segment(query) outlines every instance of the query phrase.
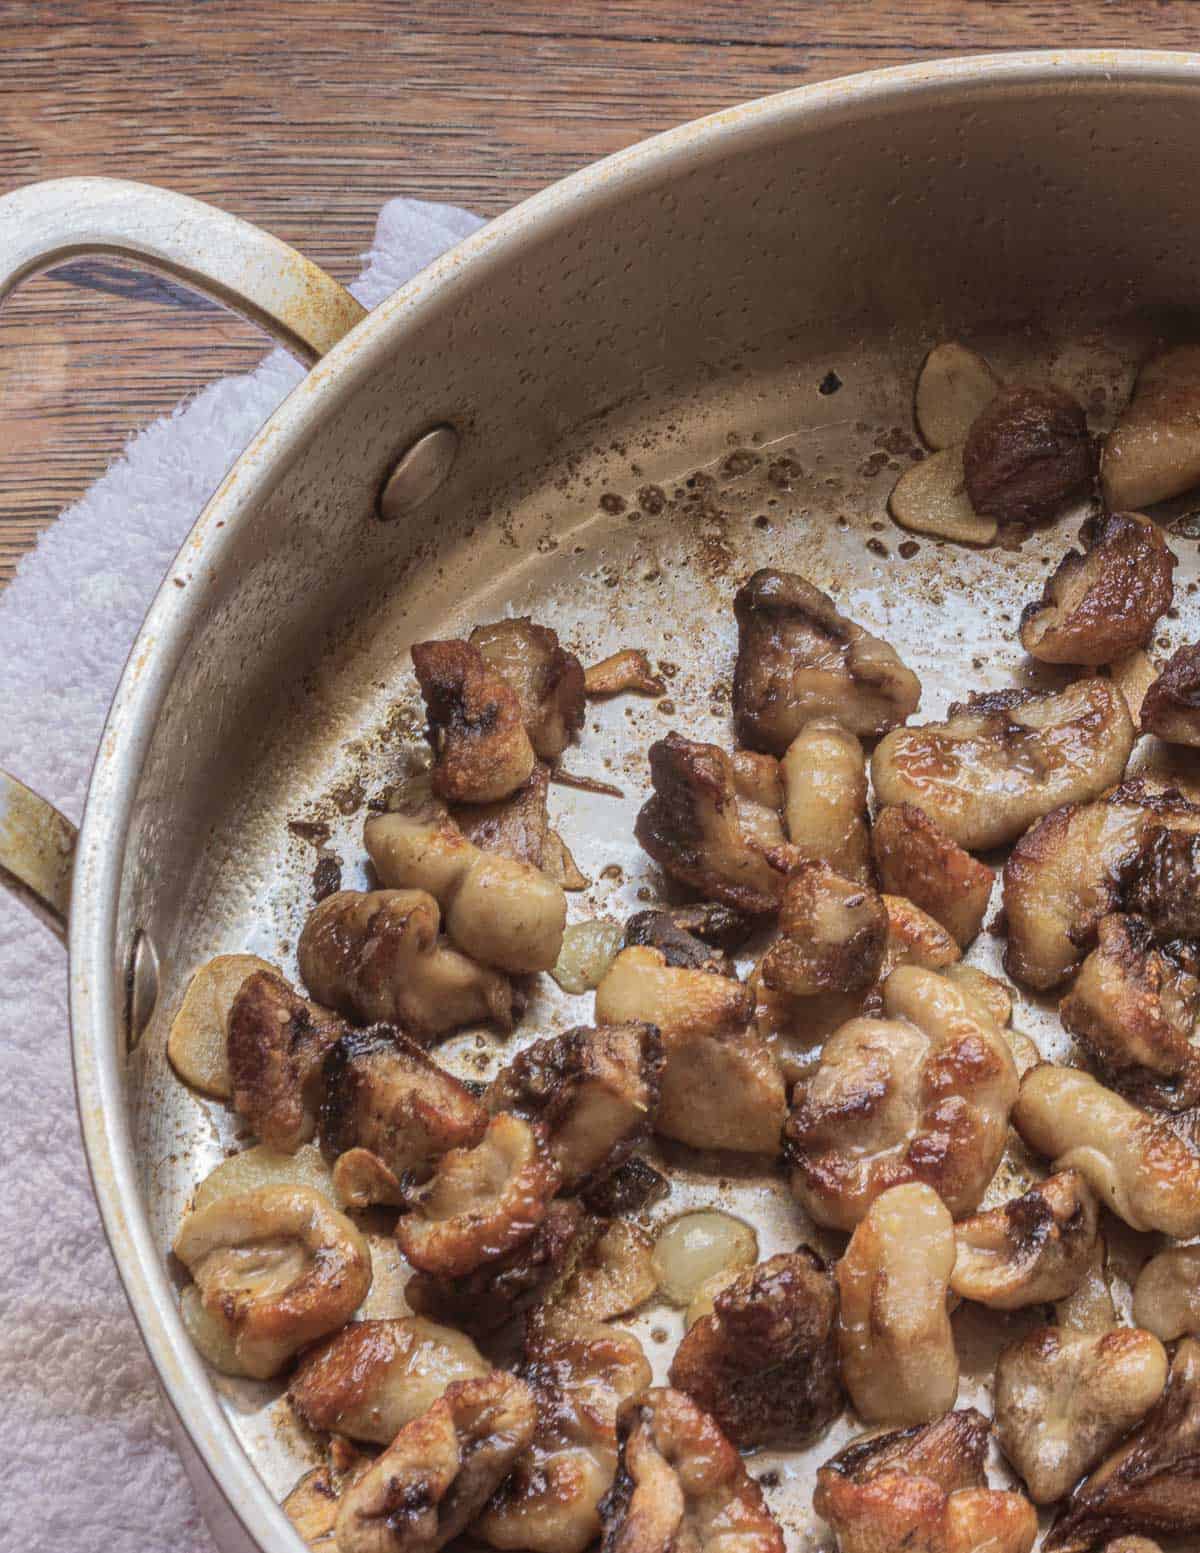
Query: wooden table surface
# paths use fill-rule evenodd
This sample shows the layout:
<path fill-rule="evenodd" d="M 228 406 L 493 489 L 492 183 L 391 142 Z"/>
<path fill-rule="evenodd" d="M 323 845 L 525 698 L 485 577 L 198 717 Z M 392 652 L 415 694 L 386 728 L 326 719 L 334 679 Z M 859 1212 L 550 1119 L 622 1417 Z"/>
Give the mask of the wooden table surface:
<path fill-rule="evenodd" d="M 1003 0 L 770 0 L 298 0 L 250 5 L 227 0 L 0 0 L 0 192 L 30 180 L 87 173 L 148 179 L 211 200 L 274 231 L 344 279 L 356 275 L 380 204 L 397 194 L 453 201 L 489 216 L 591 160 L 669 126 L 742 100 L 861 69 L 990 49 L 1098 45 L 1188 48 L 1197 37 L 1200 8 L 1188 0 Z M 0 586 L 42 529 L 98 475 L 131 433 L 216 376 L 249 369 L 267 347 L 253 326 L 155 279 L 101 264 L 29 282 L 0 314 Z"/>

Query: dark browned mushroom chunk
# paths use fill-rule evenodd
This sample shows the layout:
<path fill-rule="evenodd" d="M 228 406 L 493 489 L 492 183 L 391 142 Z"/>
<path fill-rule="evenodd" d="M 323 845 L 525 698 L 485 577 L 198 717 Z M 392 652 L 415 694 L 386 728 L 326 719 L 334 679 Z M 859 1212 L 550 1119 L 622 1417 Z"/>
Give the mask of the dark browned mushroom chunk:
<path fill-rule="evenodd" d="M 345 1028 L 341 1020 L 299 997 L 282 977 L 262 970 L 246 977 L 233 1001 L 228 1020 L 228 1056 L 235 1108 L 264 1144 L 290 1154 L 314 1136 L 322 1085 L 322 1064 L 326 1053 Z"/>
<path fill-rule="evenodd" d="M 796 996 L 858 991 L 873 984 L 881 968 L 888 939 L 889 919 L 882 899 L 870 886 L 846 880 L 821 861 L 802 862 L 788 878 L 779 920 L 781 936 L 768 947 L 759 967 L 766 987 Z"/>
<path fill-rule="evenodd" d="M 455 805 L 450 811 L 451 818 L 464 837 L 482 851 L 509 857 L 542 868 L 549 829 L 547 804 L 549 776 L 548 767 L 539 761 L 526 783 L 504 798 L 492 803 Z"/>
<path fill-rule="evenodd" d="M 1095 471 L 1095 453 L 1082 406 L 1068 393 L 1052 386 L 1014 386 L 1001 389 L 973 422 L 964 444 L 963 461 L 967 494 L 975 511 L 1000 521 L 1027 525 L 1055 517 L 1073 498 L 1089 490 Z"/>
<path fill-rule="evenodd" d="M 1100 919 L 1122 907 L 1123 879 L 1136 876 L 1140 858 L 1165 829 L 1185 835 L 1200 834 L 1200 809 L 1173 791 L 1157 791 L 1144 780 L 1127 781 L 1092 803 L 1063 805 L 1023 835 L 1003 868 L 1003 902 L 1009 936 L 1004 965 L 1013 978 L 1041 992 L 1057 986 L 1071 974 L 1094 943 Z"/>
<path fill-rule="evenodd" d="M 947 1413 L 930 1423 L 858 1439 L 842 1450 L 819 1470 L 813 1503 L 817 1513 L 834 1529 L 840 1553 L 896 1553 L 902 1549 L 930 1553 L 1029 1553 L 1037 1533 L 1037 1516 L 1031 1504 L 1020 1493 L 988 1489 L 985 1468 L 989 1421 L 973 1408 Z"/>
<path fill-rule="evenodd" d="M 836 1341 L 837 1294 L 833 1279 L 824 1261 L 806 1246 L 794 1253 L 775 1256 L 736 1277 L 715 1296 L 713 1313 L 695 1322 L 684 1336 L 671 1365 L 670 1382 L 710 1413 L 731 1441 L 742 1450 L 767 1443 L 798 1445 L 825 1427 L 842 1409 Z"/>
<path fill-rule="evenodd" d="M 872 833 L 872 849 L 882 888 L 889 893 L 908 898 L 947 929 L 962 948 L 970 944 L 980 931 L 995 879 L 994 871 L 971 856 L 914 804 L 902 803 L 884 807 L 878 815 Z"/>
<path fill-rule="evenodd" d="M 736 966 L 723 951 L 712 947 L 679 923 L 679 913 L 661 909 L 650 909 L 636 914 L 626 922 L 623 947 L 647 947 L 659 950 L 664 955 L 667 965 L 711 972 L 718 975 L 736 976 Z"/>
<path fill-rule="evenodd" d="M 594 1028 L 579 1026 L 526 1047 L 494 1078 L 483 1099 L 489 1112 L 508 1111 L 545 1127 L 552 1156 L 562 1173 L 561 1191 L 580 1191 L 611 1173 L 651 1134 L 658 1106 L 664 1048 L 657 1028 L 644 1022 Z"/>
<path fill-rule="evenodd" d="M 622 1405 L 616 1422 L 621 1455 L 614 1487 L 599 1506 L 603 1530 L 600 1553 L 784 1553 L 783 1535 L 739 1454 L 713 1420 L 680 1391 L 654 1387 Z"/>
<path fill-rule="evenodd" d="M 1000 1207 L 961 1220 L 955 1227 L 957 1254 L 949 1284 L 954 1293 L 998 1310 L 1013 1310 L 1061 1300 L 1073 1293 L 1091 1273 L 1099 1242 L 1099 1210 L 1095 1196 L 1079 1172 L 1070 1170 L 1053 1175 Z"/>
<path fill-rule="evenodd" d="M 462 1532 L 472 1522 L 532 1440 L 537 1420 L 536 1402 L 522 1380 L 497 1369 L 484 1378 L 453 1383 L 426 1412 L 405 1426 L 368 1471 L 343 1493 L 336 1524 L 337 1553 L 434 1553 Z"/>
<path fill-rule="evenodd" d="M 669 1195 L 670 1184 L 666 1176 L 641 1156 L 635 1154 L 621 1165 L 610 1175 L 589 1186 L 580 1196 L 588 1211 L 601 1217 L 613 1217 L 635 1215 Z"/>
<path fill-rule="evenodd" d="M 673 731 L 650 747 L 649 758 L 653 794 L 638 814 L 634 831 L 641 846 L 668 874 L 740 912 L 756 914 L 775 911 L 783 894 L 784 874 L 742 822 L 733 765 L 729 756 L 715 745 L 692 742 Z"/>
<path fill-rule="evenodd" d="M 1135 512 L 1104 513 L 1085 522 L 1079 534 L 1085 550 L 1069 549 L 1046 583 L 1040 600 L 1028 604 L 1021 615 L 1020 640 L 1027 652 L 1044 662 L 1096 666 L 1109 663 L 1150 642 L 1156 621 L 1169 609 L 1173 596 L 1173 571 L 1178 561 L 1156 524 Z"/>
<path fill-rule="evenodd" d="M 1162 671 L 1146 691 L 1141 710 L 1141 731 L 1155 735 L 1171 743 L 1194 747 L 1200 746 L 1200 643 L 1178 648 L 1167 662 Z"/>
<path fill-rule="evenodd" d="M 506 679 L 488 663 L 476 647 L 462 641 L 429 641 L 412 646 L 412 659 L 428 716 L 429 738 L 434 750 L 433 789 L 438 796 L 450 803 L 491 802 L 505 798 L 527 782 L 534 768 L 535 752 L 525 728 L 520 698 Z"/>
<path fill-rule="evenodd" d="M 474 628 L 468 641 L 509 684 L 517 696 L 525 729 L 539 759 L 554 761 L 561 755 L 583 724 L 585 705 L 585 674 L 577 656 L 563 649 L 554 630 L 536 624 L 528 617 L 514 617 Z"/>
<path fill-rule="evenodd" d="M 1200 939 L 1200 834 L 1165 826 L 1150 829 L 1147 841 L 1123 870 L 1124 887 L 1123 900 L 1127 909 L 1147 922 L 1157 941 L 1167 943 L 1180 939 Z"/>
<path fill-rule="evenodd" d="M 1113 914 L 1100 920 L 1097 947 L 1088 955 L 1072 987 L 1059 1006 L 1063 1023 L 1123 1092 L 1142 1102 L 1172 1110 L 1185 1110 L 1200 1103 L 1200 1052 L 1190 1040 L 1200 1008 L 1200 982 L 1197 978 L 1195 953 L 1184 950 L 1188 964 L 1155 947 L 1150 929 L 1141 918 Z"/>
<path fill-rule="evenodd" d="M 1180 1537 L 1200 1532 L 1200 1344 L 1189 1337 L 1180 1343 L 1172 1359 L 1166 1389 L 1158 1403 L 1129 1437 L 1089 1476 L 1075 1487 L 1044 1545 L 1054 1553 L 1085 1553 L 1117 1534 L 1148 1532 Z"/>
<path fill-rule="evenodd" d="M 392 1027 L 381 1025 L 343 1035 L 324 1058 L 324 1096 L 320 1113 L 321 1144 L 328 1159 L 357 1148 L 371 1151 L 402 1184 L 452 1148 L 471 1148 L 483 1138 L 488 1114 L 459 1081 L 430 1059 L 420 1047 Z"/>
<path fill-rule="evenodd" d="M 766 568 L 755 573 L 739 590 L 733 603 L 740 637 L 732 697 L 739 743 L 781 757 L 801 729 L 814 718 L 831 717 L 858 736 L 875 736 L 902 723 L 918 708 L 921 684 L 890 645 L 839 613 L 832 600 L 801 575 Z"/>
<path fill-rule="evenodd" d="M 550 1203 L 540 1224 L 510 1252 L 484 1262 L 466 1275 L 444 1276 L 418 1271 L 411 1277 L 405 1287 L 405 1296 L 413 1311 L 484 1338 L 535 1305 L 571 1265 L 587 1225 L 577 1201 L 561 1198 Z"/>
<path fill-rule="evenodd" d="M 320 903 L 307 918 L 298 946 L 298 962 L 304 983 L 317 1000 L 361 1020 L 397 1024 L 408 1034 L 425 1040 L 468 1024 L 491 1021 L 505 1031 L 512 1029 L 523 1008 L 523 997 L 504 974 L 470 960 L 440 936 L 440 911 L 434 898 L 422 890 L 384 890 L 368 892 L 340 891 Z"/>

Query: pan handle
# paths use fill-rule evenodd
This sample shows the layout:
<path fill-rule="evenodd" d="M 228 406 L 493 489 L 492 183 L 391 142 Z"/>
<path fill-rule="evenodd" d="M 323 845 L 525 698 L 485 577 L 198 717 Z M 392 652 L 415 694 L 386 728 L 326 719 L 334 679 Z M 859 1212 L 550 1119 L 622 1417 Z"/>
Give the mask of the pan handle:
<path fill-rule="evenodd" d="M 103 254 L 131 260 L 176 279 L 218 301 L 265 329 L 306 365 L 318 360 L 365 316 L 365 310 L 338 282 L 279 239 L 206 203 L 158 187 L 111 178 L 79 177 L 30 184 L 0 198 L 0 303 L 23 280 L 74 257 Z M 77 832 L 71 821 L 17 780 L 0 770 L 0 884 L 11 888 L 65 939 Z"/>

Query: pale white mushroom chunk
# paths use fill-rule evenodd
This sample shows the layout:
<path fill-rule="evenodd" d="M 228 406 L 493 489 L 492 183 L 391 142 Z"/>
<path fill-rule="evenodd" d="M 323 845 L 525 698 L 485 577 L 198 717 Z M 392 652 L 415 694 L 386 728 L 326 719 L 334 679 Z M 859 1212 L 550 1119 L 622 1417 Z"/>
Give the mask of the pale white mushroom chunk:
<path fill-rule="evenodd" d="M 1200 1244 L 1168 1248 L 1151 1258 L 1143 1267 L 1135 1283 L 1133 1299 L 1133 1313 L 1135 1321 L 1164 1341 L 1200 1334 Z"/>

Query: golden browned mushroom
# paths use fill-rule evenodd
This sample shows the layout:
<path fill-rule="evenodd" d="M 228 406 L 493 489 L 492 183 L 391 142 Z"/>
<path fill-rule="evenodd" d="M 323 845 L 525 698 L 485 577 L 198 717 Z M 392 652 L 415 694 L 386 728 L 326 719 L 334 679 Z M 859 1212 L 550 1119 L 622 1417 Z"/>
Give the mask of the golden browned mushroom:
<path fill-rule="evenodd" d="M 816 718 L 831 717 L 857 736 L 875 736 L 904 722 L 918 707 L 921 685 L 890 645 L 839 613 L 830 597 L 798 574 L 763 568 L 739 588 L 734 603 L 739 643 L 733 690 L 734 719 L 740 744 L 782 757 L 802 727 Z"/>
<path fill-rule="evenodd" d="M 731 757 L 714 745 L 692 742 L 673 731 L 650 747 L 649 758 L 653 794 L 639 812 L 634 834 L 647 854 L 674 878 L 739 911 L 758 914 L 776 910 L 783 893 L 784 874 L 744 823 Z"/>
<path fill-rule="evenodd" d="M 301 978 L 317 1000 L 361 1020 L 398 1024 L 407 1034 L 425 1040 L 465 1025 L 491 1020 L 506 1032 L 514 1026 L 524 1001 L 507 977 L 464 956 L 439 935 L 440 913 L 434 897 L 420 890 L 346 891 L 327 896 L 309 915 L 297 946 Z"/>
<path fill-rule="evenodd" d="M 406 1425 L 365 1474 L 343 1493 L 336 1524 L 337 1553 L 433 1553 L 466 1529 L 532 1441 L 537 1421 L 536 1403 L 527 1386 L 515 1376 L 496 1369 L 484 1378 L 456 1382 L 423 1414 Z"/>
<path fill-rule="evenodd" d="M 579 1026 L 527 1046 L 491 1083 L 482 1102 L 490 1112 L 508 1111 L 545 1126 L 551 1155 L 561 1172 L 561 1191 L 583 1191 L 616 1169 L 651 1132 L 657 1111 L 663 1058 L 662 1040 L 656 1027 L 643 1022 L 595 1028 Z"/>
<path fill-rule="evenodd" d="M 947 1208 L 932 1188 L 916 1181 L 889 1189 L 876 1198 L 855 1230 L 835 1270 L 840 1297 L 838 1336 L 843 1380 L 858 1416 L 865 1422 L 908 1424 L 925 1422 L 953 1407 L 958 1391 L 959 1365 L 947 1309 L 947 1294 L 956 1251 L 953 1221 Z"/>
<path fill-rule="evenodd" d="M 1084 551 L 1069 549 L 1045 584 L 1041 598 L 1025 606 L 1020 621 L 1020 641 L 1027 652 L 1043 662 L 1095 666 L 1111 663 L 1150 641 L 1157 621 L 1170 607 L 1173 596 L 1173 571 L 1178 561 L 1155 523 L 1134 512 L 1105 512 L 1084 522 L 1079 535 Z"/>
<path fill-rule="evenodd" d="M 320 1112 L 321 1140 L 328 1158 L 356 1149 L 369 1150 L 401 1183 L 450 1149 L 471 1147 L 480 1141 L 487 1127 L 487 1113 L 458 1080 L 437 1065 L 419 1046 L 388 1025 L 344 1034 L 324 1060 L 325 1093 Z"/>
<path fill-rule="evenodd" d="M 493 1547 L 532 1553 L 581 1553 L 601 1534 L 599 1503 L 612 1486 L 618 1459 L 616 1417 L 620 1405 L 649 1386 L 653 1375 L 637 1339 L 630 1333 L 595 1323 L 573 1334 L 533 1331 L 526 1340 L 526 1359 L 519 1372 L 535 1396 L 539 1421 L 533 1442 L 495 1493 L 472 1531 Z"/>
<path fill-rule="evenodd" d="M 517 696 L 525 729 L 539 759 L 553 761 L 559 757 L 583 725 L 585 710 L 585 675 L 577 656 L 563 649 L 554 630 L 536 624 L 528 617 L 515 617 L 476 627 L 467 641 L 481 653 L 487 664 L 506 680 Z"/>
<path fill-rule="evenodd" d="M 903 965 L 891 973 L 883 988 L 885 1019 L 853 1018 L 826 1042 L 813 1077 L 797 1085 L 785 1136 L 793 1192 L 816 1223 L 852 1230 L 882 1191 L 905 1182 L 922 1181 L 936 1189 L 952 1212 L 961 1215 L 976 1208 L 1003 1154 L 1010 1111 L 1017 1093 L 1017 1074 L 1008 1044 L 976 999 L 934 972 Z"/>
<path fill-rule="evenodd" d="M 462 640 L 421 642 L 412 646 L 412 660 L 428 716 L 428 736 L 436 757 L 432 777 L 435 794 L 449 803 L 493 802 L 504 798 L 526 783 L 534 770 L 535 751 L 525 728 L 520 698 L 506 679 L 490 665 L 477 648 Z"/>
<path fill-rule="evenodd" d="M 585 693 L 590 697 L 607 696 L 629 691 L 660 697 L 665 693 L 664 680 L 652 672 L 647 654 L 639 649 L 625 648 L 586 668 L 584 680 Z"/>
<path fill-rule="evenodd" d="M 422 1271 L 415 1272 L 405 1286 L 405 1297 L 412 1310 L 483 1338 L 489 1336 L 541 1301 L 575 1263 L 581 1240 L 592 1239 L 593 1231 L 577 1201 L 570 1198 L 551 1201 L 538 1225 L 509 1252 L 487 1259 L 466 1275 L 442 1276 Z"/>
<path fill-rule="evenodd" d="M 543 1219 L 560 1181 L 559 1169 L 550 1156 L 543 1130 L 505 1112 L 492 1118 L 481 1141 L 472 1148 L 458 1148 L 441 1155 L 429 1184 L 421 1190 L 415 1210 L 399 1219 L 395 1232 L 401 1251 L 414 1268 L 444 1278 L 457 1278 L 511 1251 L 531 1236 Z"/>
<path fill-rule="evenodd" d="M 644 1230 L 626 1220 L 596 1221 L 586 1226 L 579 1236 L 561 1278 L 550 1289 L 539 1307 L 527 1318 L 527 1324 L 561 1332 L 577 1332 L 592 1323 L 605 1321 L 634 1312 L 654 1295 L 660 1285 L 650 1238 Z"/>
<path fill-rule="evenodd" d="M 821 993 L 861 991 L 875 983 L 883 963 L 889 932 L 888 914 L 881 898 L 872 887 L 843 878 L 821 860 L 802 862 L 789 875 L 779 917 L 780 936 L 769 946 L 759 965 L 764 986 L 795 996 L 810 996 Z"/>
<path fill-rule="evenodd" d="M 1200 1053 L 1190 1039 L 1200 1007 L 1200 982 L 1195 973 L 1195 958 L 1189 967 L 1155 946 L 1147 923 L 1140 917 L 1113 914 L 1099 923 L 1097 948 L 1089 954 L 1059 1010 L 1063 1025 L 1080 1040 L 1090 1055 L 1132 1099 L 1174 1111 L 1188 1109 L 1200 1102 Z"/>
<path fill-rule="evenodd" d="M 1044 1545 L 1054 1553 L 1086 1553 L 1106 1538 L 1125 1532 L 1150 1532 L 1183 1538 L 1200 1530 L 1200 1344 L 1189 1338 L 1180 1343 L 1172 1359 L 1165 1393 L 1141 1423 L 1094 1472 L 1075 1487 Z"/>
<path fill-rule="evenodd" d="M 1097 1200 L 1079 1171 L 1071 1170 L 1055 1174 L 1002 1206 L 961 1220 L 955 1227 L 957 1255 L 949 1287 L 960 1296 L 1002 1311 L 1062 1300 L 1075 1291 L 1091 1271 L 1099 1237 Z"/>
<path fill-rule="evenodd" d="M 764 1444 L 798 1444 L 825 1427 L 843 1408 L 835 1333 L 838 1294 L 826 1263 L 806 1246 L 794 1253 L 778 1255 L 732 1278 L 715 1296 L 712 1313 L 693 1322 L 677 1349 L 669 1373 L 671 1385 L 684 1392 L 713 1417 L 729 1439 L 742 1450 Z"/>
<path fill-rule="evenodd" d="M 989 1490 L 985 1469 L 989 1421 L 973 1408 L 948 1413 L 928 1424 L 855 1440 L 819 1469 L 813 1503 L 817 1513 L 833 1528 L 840 1553 L 982 1553 L 1030 1553 L 1038 1530 L 1034 1507 L 1018 1492 Z"/>
<path fill-rule="evenodd" d="M 364 1298 L 372 1282 L 369 1247 L 355 1226 L 318 1192 L 306 1187 L 275 1186 L 223 1197 L 185 1217 L 172 1249 L 190 1272 L 205 1312 L 225 1329 L 241 1373 L 263 1380 L 277 1373 L 298 1349 L 344 1324 Z"/>
<path fill-rule="evenodd" d="M 665 1052 L 655 1130 L 692 1146 L 774 1154 L 778 1151 L 787 1106 L 782 1077 L 767 1045 L 748 1028 L 754 1006 L 747 987 L 730 977 L 669 965 L 661 950 L 637 947 L 621 951 L 596 990 L 595 1017 L 599 1024 L 654 1023 L 660 1031 Z"/>
<path fill-rule="evenodd" d="M 466 839 L 441 806 L 433 803 L 368 817 L 364 827 L 364 844 L 381 884 L 388 888 L 426 890 L 441 906 L 446 933 L 454 944 L 472 958 L 515 974 L 551 969 L 561 949 L 567 904 L 562 887 L 531 864 L 480 849 Z"/>
<path fill-rule="evenodd" d="M 233 1088 L 228 1063 L 227 1033 L 229 1016 L 235 996 L 245 980 L 256 971 L 278 974 L 274 966 L 255 955 L 220 955 L 202 965 L 192 976 L 168 1035 L 167 1056 L 174 1070 L 183 1081 L 207 1094 L 226 1100 L 231 1099 Z"/>
<path fill-rule="evenodd" d="M 1106 1243 L 1101 1235 L 1097 1240 L 1083 1278 L 1073 1291 L 1055 1303 L 1055 1321 L 1058 1326 L 1072 1330 L 1093 1333 L 1103 1333 L 1116 1327 L 1118 1322 L 1108 1276 Z"/>
<path fill-rule="evenodd" d="M 961 848 L 982 851 L 1014 841 L 1033 823 L 1061 804 L 1091 800 L 1121 779 L 1135 737 L 1125 698 L 1111 682 L 1094 676 L 1055 692 L 1038 693 L 1017 689 L 973 695 L 964 703 L 951 706 L 947 721 L 893 730 L 876 746 L 871 769 L 877 797 L 883 805 L 910 803 L 920 808 Z"/>
<path fill-rule="evenodd" d="M 1003 874 L 1003 903 L 1009 936 L 1004 965 L 1013 978 L 1041 992 L 1057 986 L 1072 973 L 1094 942 L 1100 919 L 1122 906 L 1122 879 L 1136 873 L 1140 857 L 1163 829 L 1186 834 L 1200 833 L 1200 809 L 1172 791 L 1157 792 L 1144 780 L 1127 781 L 1094 803 L 1066 805 L 1050 814 L 1023 836 L 1007 861 Z M 1141 902 L 1133 909 L 1148 910 Z"/>
<path fill-rule="evenodd" d="M 1200 480 L 1200 347 L 1183 344 L 1156 355 L 1141 367 L 1130 401 L 1105 441 L 1101 467 L 1101 483 L 1106 505 L 1112 508 L 1140 508 L 1186 492 Z"/>
<path fill-rule="evenodd" d="M 1072 499 L 1089 490 L 1095 473 L 1096 457 L 1083 409 L 1071 395 L 1053 386 L 1016 385 L 1000 389 L 972 423 L 963 445 L 963 466 L 967 494 L 976 513 L 1023 526 L 1055 517 Z"/>
<path fill-rule="evenodd" d="M 1135 1283 L 1133 1298 L 1133 1316 L 1137 1323 L 1164 1341 L 1171 1341 L 1182 1336 L 1200 1334 L 1200 1245 L 1170 1247 L 1149 1259 L 1142 1268 Z"/>
<path fill-rule="evenodd" d="M 599 1506 L 603 1528 L 600 1553 L 784 1553 L 783 1534 L 738 1453 L 712 1419 L 679 1390 L 654 1387 L 622 1405 L 616 1422 L 621 1455 L 615 1485 Z"/>
<path fill-rule="evenodd" d="M 1164 1122 L 1141 1111 L 1085 1073 L 1072 1069 L 1045 1064 L 1024 1075 L 1012 1120 L 1025 1142 L 1055 1163 L 1056 1170 L 1077 1169 L 1109 1209 L 1138 1231 L 1156 1230 L 1185 1239 L 1200 1233 L 1200 1159 Z"/>
<path fill-rule="evenodd" d="M 338 1017 L 299 997 L 283 978 L 271 971 L 255 971 L 243 981 L 230 1009 L 228 1023 L 228 1059 L 234 1107 L 261 1140 L 275 1150 L 291 1153 L 313 1137 L 323 1084 L 322 1067 L 326 1054 L 346 1027 Z"/>
<path fill-rule="evenodd" d="M 795 854 L 802 859 L 820 859 L 844 876 L 861 883 L 872 883 L 870 844 L 867 821 L 867 780 L 865 754 L 857 737 L 833 718 L 818 718 L 806 724 L 790 743 L 781 763 L 786 829 Z"/>
<path fill-rule="evenodd" d="M 389 1445 L 401 1428 L 427 1411 L 453 1382 L 486 1376 L 492 1368 L 467 1336 L 414 1315 L 400 1318 L 354 1322 L 304 1352 L 288 1386 L 288 1396 L 297 1413 L 310 1428 Z"/>
<path fill-rule="evenodd" d="M 982 1005 L 994 1023 L 1002 1029 L 1009 1024 L 1013 1010 L 1013 1000 L 1011 990 L 1004 981 L 962 961 L 958 961 L 943 970 L 943 974 L 953 983 L 976 998 Z"/>
<path fill-rule="evenodd" d="M 1159 1340 L 1147 1331 L 1121 1328 L 1102 1334 L 1084 1334 L 1050 1326 L 1038 1328 L 1002 1351 L 997 1365 L 995 1383 L 995 1424 L 998 1443 L 1022 1478 L 1034 1503 L 1048 1504 L 1062 1497 L 1159 1398 L 1167 1377 L 1167 1356 Z"/>
<path fill-rule="evenodd" d="M 1179 647 L 1147 689 L 1141 704 L 1140 727 L 1142 732 L 1153 734 L 1170 743 L 1194 747 L 1200 746 L 1200 643 Z"/>
<path fill-rule="evenodd" d="M 948 930 L 962 948 L 970 944 L 980 931 L 995 879 L 994 871 L 971 856 L 914 804 L 908 802 L 885 806 L 877 815 L 870 842 L 882 889 L 911 900 Z"/>
<path fill-rule="evenodd" d="M 371 1457 L 354 1450 L 347 1441 L 337 1453 L 337 1458 L 304 1474 L 281 1503 L 281 1508 L 312 1553 L 336 1553 L 335 1526 L 341 1493 L 370 1467 Z"/>

